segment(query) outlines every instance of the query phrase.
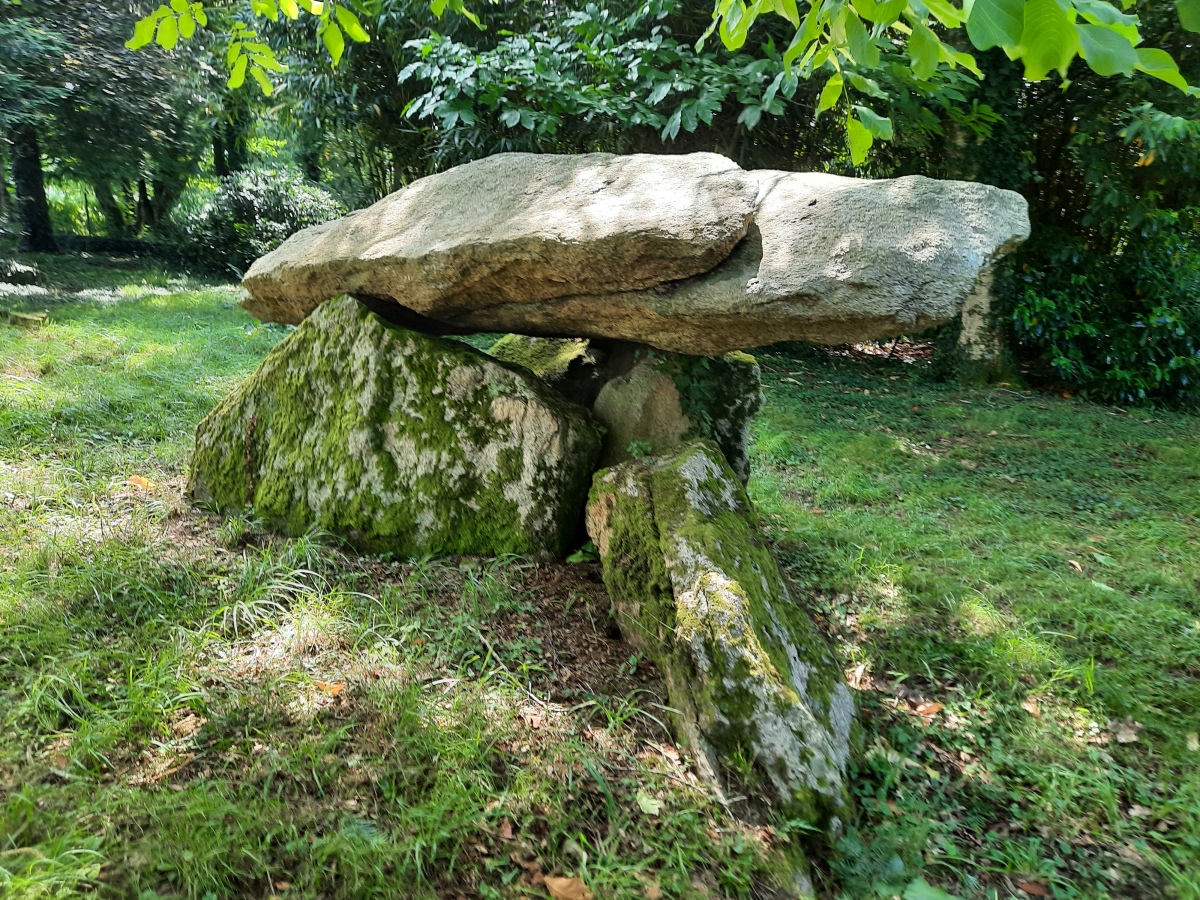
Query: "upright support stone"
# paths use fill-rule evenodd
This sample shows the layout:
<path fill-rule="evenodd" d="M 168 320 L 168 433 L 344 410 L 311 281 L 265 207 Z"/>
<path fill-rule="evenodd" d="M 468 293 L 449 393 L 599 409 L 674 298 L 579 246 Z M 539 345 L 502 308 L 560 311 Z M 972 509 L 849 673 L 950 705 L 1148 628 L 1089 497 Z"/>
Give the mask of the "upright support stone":
<path fill-rule="evenodd" d="M 586 526 L 602 557 L 604 578 L 624 635 L 657 665 L 666 680 L 678 730 L 705 770 L 719 785 L 729 778 L 734 758 L 752 763 L 761 791 L 784 815 L 806 819 L 832 838 L 839 834 L 851 806 L 846 781 L 855 713 L 853 702 L 835 658 L 809 618 L 793 601 L 778 566 L 762 543 L 755 513 L 743 489 L 714 444 L 698 440 L 665 457 L 628 462 L 597 474 L 589 500 Z"/>
<path fill-rule="evenodd" d="M 241 384 L 198 426 L 189 489 L 192 498 L 225 509 L 252 508 L 265 522 L 294 533 L 316 526 L 343 536 L 361 548 L 405 556 L 516 553 L 551 559 L 567 553 L 576 537 L 601 440 L 588 411 L 569 402 L 525 371 L 502 364 L 468 346 L 389 325 L 350 297 L 326 302 L 268 355 L 256 373 Z"/>
<path fill-rule="evenodd" d="M 527 367 L 573 401 L 588 406 L 606 430 L 599 465 L 610 466 L 638 456 L 659 454 L 693 438 L 707 438 L 716 442 L 743 484 L 749 479 L 748 439 L 750 422 L 762 407 L 761 372 L 753 357 L 737 351 L 714 357 L 696 357 L 662 351 L 644 345 L 598 340 L 536 338 L 510 334 L 499 340 L 488 352 L 500 359 Z"/>

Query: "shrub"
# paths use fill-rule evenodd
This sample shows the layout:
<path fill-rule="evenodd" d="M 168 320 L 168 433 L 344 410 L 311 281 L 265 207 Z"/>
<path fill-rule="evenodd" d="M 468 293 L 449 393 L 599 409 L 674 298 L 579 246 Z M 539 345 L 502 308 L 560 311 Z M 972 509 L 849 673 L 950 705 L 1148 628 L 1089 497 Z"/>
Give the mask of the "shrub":
<path fill-rule="evenodd" d="M 180 253 L 191 264 L 208 270 L 243 273 L 254 260 L 277 247 L 289 236 L 299 230 L 344 215 L 345 209 L 332 195 L 293 172 L 269 170 L 246 170 L 221 179 L 209 203 L 200 208 L 181 212 L 175 223 Z"/>
<path fill-rule="evenodd" d="M 1043 237 L 1037 248 L 1039 259 L 1010 281 L 1008 291 L 1014 299 L 1012 321 L 1019 342 L 1053 365 L 1061 378 L 1100 399 L 1129 403 L 1151 400 L 1197 402 L 1200 398 L 1200 226 L 1200 209 L 1157 214 L 1126 234 L 1112 253 L 1094 252 L 1081 238 Z"/>

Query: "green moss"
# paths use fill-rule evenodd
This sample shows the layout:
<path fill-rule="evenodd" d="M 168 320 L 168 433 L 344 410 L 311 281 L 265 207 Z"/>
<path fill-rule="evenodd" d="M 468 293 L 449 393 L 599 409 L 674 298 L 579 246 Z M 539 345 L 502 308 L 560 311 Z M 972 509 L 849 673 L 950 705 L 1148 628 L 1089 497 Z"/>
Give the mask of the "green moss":
<path fill-rule="evenodd" d="M 251 505 L 262 519 L 294 534 L 315 526 L 343 535 L 362 548 L 406 555 L 519 553 L 540 556 L 559 556 L 573 537 L 599 437 L 587 414 L 523 372 L 499 364 L 468 346 L 390 326 L 350 298 L 325 303 L 273 351 L 256 372 L 199 425 L 191 479 L 192 496 L 225 509 Z"/>
<path fill-rule="evenodd" d="M 508 334 L 496 341 L 488 351 L 490 355 L 505 362 L 521 366 L 529 370 L 539 377 L 552 382 L 564 376 L 573 361 L 587 355 L 589 343 L 587 339 L 559 339 L 530 337 L 516 334 Z"/>

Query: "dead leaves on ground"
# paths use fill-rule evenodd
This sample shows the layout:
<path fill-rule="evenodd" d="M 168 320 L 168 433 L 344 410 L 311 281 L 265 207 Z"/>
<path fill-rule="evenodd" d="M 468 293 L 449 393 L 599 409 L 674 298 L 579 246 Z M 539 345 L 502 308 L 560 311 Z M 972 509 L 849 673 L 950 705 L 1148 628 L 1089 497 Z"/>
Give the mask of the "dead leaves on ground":
<path fill-rule="evenodd" d="M 544 883 L 551 896 L 556 900 L 593 900 L 594 895 L 586 887 L 580 879 L 575 877 L 568 877 L 545 876 Z"/>

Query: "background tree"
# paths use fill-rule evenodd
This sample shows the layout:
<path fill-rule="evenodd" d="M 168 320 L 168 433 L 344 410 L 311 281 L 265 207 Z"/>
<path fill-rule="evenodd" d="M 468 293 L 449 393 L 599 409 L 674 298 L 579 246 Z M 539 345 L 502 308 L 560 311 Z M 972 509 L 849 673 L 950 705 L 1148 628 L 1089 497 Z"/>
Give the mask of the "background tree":
<path fill-rule="evenodd" d="M 49 77 L 50 69 L 64 58 L 65 45 L 59 35 L 31 21 L 19 21 L 9 8 L 0 8 L 0 55 L 6 62 L 0 73 L 0 131 L 6 138 L 20 221 L 20 248 L 29 251 L 54 253 L 57 249 L 50 220 L 42 169 L 39 131 L 53 105 L 67 93 Z"/>

